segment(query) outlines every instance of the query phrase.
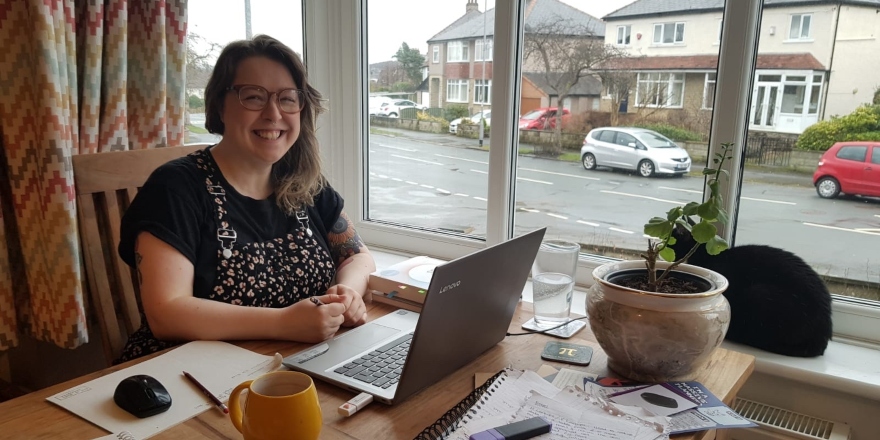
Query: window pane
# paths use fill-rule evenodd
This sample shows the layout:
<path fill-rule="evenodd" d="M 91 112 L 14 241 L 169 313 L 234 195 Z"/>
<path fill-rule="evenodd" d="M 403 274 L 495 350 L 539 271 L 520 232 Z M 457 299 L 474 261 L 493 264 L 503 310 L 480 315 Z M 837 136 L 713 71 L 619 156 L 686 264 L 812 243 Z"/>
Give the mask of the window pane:
<path fill-rule="evenodd" d="M 871 102 L 877 81 L 864 75 L 871 70 L 867 46 L 835 47 L 833 58 L 834 74 L 826 77 L 820 69 L 812 70 L 782 62 L 776 55 L 810 54 L 824 66 L 831 65 L 830 55 L 814 46 L 834 44 L 834 29 L 839 29 L 838 42 L 860 34 L 858 17 L 874 13 L 874 9 L 860 6 L 852 8 L 836 24 L 830 12 L 815 12 L 817 29 L 812 29 L 813 16 L 809 14 L 791 14 L 789 39 L 816 38 L 816 45 L 787 45 L 765 32 L 761 32 L 758 47 L 759 66 L 752 103 L 749 132 L 745 147 L 742 194 L 735 230 L 735 245 L 760 244 L 782 248 L 804 259 L 822 277 L 832 294 L 860 297 L 880 306 L 880 268 L 876 252 L 878 203 L 870 198 L 841 195 L 833 200 L 822 199 L 814 186 L 813 176 L 822 153 L 834 143 L 834 138 L 812 144 L 821 151 L 807 151 L 798 147 L 815 134 L 835 132 L 840 140 L 847 136 L 858 137 L 864 128 L 849 117 L 861 104 Z M 852 192 L 870 191 L 869 182 L 859 175 L 840 174 L 844 168 L 828 171 Z M 835 163 L 849 162 L 860 174 L 864 167 L 849 161 L 864 161 L 869 148 L 861 146 L 840 149 Z M 784 26 L 777 10 L 765 2 L 761 27 Z M 781 114 L 773 118 L 773 109 L 777 105 Z M 770 96 L 773 89 L 779 89 L 778 96 Z M 762 101 L 754 99 L 766 91 Z M 808 5 L 794 8 L 809 11 Z"/>
<path fill-rule="evenodd" d="M 880 147 L 873 147 L 872 150 L 871 162 L 874 164 L 880 164 Z"/>
<path fill-rule="evenodd" d="M 642 15 L 637 2 L 610 13 L 603 24 L 599 19 L 599 2 L 583 2 L 583 13 L 568 17 L 546 17 L 553 25 L 566 24 L 555 35 L 582 35 L 580 50 L 561 51 L 572 39 L 546 36 L 552 32 L 525 33 L 525 54 L 537 55 L 530 48 L 559 46 L 559 61 L 546 73 L 524 54 L 524 76 L 520 101 L 525 111 L 554 105 L 549 96 L 569 95 L 570 113 L 562 116 L 561 126 L 532 124 L 521 118 L 514 223 L 516 234 L 542 226 L 549 226 L 548 235 L 580 242 L 585 253 L 612 257 L 637 258 L 645 250 L 644 225 L 651 217 L 664 215 L 675 204 L 685 204 L 702 193 L 703 180 L 699 171 L 705 162 L 712 111 L 703 108 L 708 72 L 714 83 L 715 61 L 719 47 L 711 37 L 704 42 L 688 43 L 688 54 L 673 53 L 662 45 L 680 42 L 689 23 L 672 20 L 666 23 L 654 23 L 652 18 Z M 650 124 L 675 127 L 675 148 L 655 140 L 661 138 L 635 136 L 631 127 Z M 631 23 L 632 38 L 628 46 L 617 45 L 620 23 Z M 573 75 L 574 67 L 587 67 L 574 88 L 565 91 L 564 74 Z M 699 15 L 713 31 L 723 16 L 720 8 L 716 13 Z M 646 178 L 639 174 L 639 164 L 649 160 L 656 175 Z M 682 9 L 675 19 L 691 17 L 686 2 L 680 2 Z M 554 29 L 551 25 L 541 27 L 527 18 L 525 29 Z M 530 95 L 532 83 L 550 91 Z M 587 149 L 583 150 L 585 137 L 592 132 Z M 601 26 L 597 32 L 590 32 L 593 22 Z M 697 66 L 692 58 L 707 59 Z M 646 149 L 628 148 L 630 142 Z M 565 65 L 575 59 L 580 66 Z M 678 64 L 669 65 L 670 59 L 679 59 Z M 599 102 L 597 110 L 591 104 L 597 98 Z M 625 131 L 616 135 L 615 127 Z M 602 89 L 614 92 L 602 95 Z"/>
<path fill-rule="evenodd" d="M 301 2 L 291 2 L 279 3 L 273 0 L 250 0 L 249 21 L 243 2 L 217 2 L 213 0 L 189 0 L 187 10 L 187 33 L 186 88 L 185 143 L 213 143 L 219 141 L 221 136 L 208 133 L 205 128 L 204 91 L 215 62 L 223 47 L 232 41 L 244 39 L 254 35 L 265 34 L 272 36 L 290 47 L 299 54 L 303 53 L 302 17 Z"/>
<path fill-rule="evenodd" d="M 410 107 L 391 117 L 371 116 L 369 123 L 369 144 L 365 153 L 367 180 L 365 213 L 366 221 L 445 234 L 482 238 L 486 236 L 488 142 L 477 138 L 490 127 L 493 31 L 491 18 L 484 27 L 483 2 L 479 1 L 479 10 L 465 10 L 465 1 L 453 8 L 445 2 L 416 2 L 405 0 L 367 0 L 366 5 L 367 58 L 370 65 L 402 70 L 404 74 L 395 83 L 375 84 L 370 88 L 370 96 L 390 96 L 411 102 Z M 437 62 L 424 63 L 420 56 L 426 56 L 430 47 Z M 405 54 L 399 53 L 405 42 L 410 50 Z M 420 114 L 414 109 L 426 109 Z"/>

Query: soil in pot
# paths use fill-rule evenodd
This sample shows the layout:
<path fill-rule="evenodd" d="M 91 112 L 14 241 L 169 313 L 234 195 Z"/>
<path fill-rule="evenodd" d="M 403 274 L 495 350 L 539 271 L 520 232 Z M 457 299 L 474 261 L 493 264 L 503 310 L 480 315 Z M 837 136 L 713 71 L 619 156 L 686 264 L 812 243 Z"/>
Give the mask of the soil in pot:
<path fill-rule="evenodd" d="M 627 288 L 645 291 L 668 294 L 687 294 L 702 293 L 711 290 L 713 286 L 708 280 L 696 275 L 684 272 L 674 271 L 662 281 L 657 287 L 656 291 L 651 288 L 648 281 L 647 269 L 631 269 L 617 272 L 611 274 L 605 279 L 609 282 Z M 660 272 L 658 276 L 664 272 Z"/>

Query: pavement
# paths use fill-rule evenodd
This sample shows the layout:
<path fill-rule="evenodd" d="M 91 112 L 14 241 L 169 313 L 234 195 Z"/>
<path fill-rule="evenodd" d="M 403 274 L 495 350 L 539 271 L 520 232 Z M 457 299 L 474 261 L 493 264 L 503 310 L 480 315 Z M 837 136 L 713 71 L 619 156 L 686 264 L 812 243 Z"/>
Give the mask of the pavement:
<path fill-rule="evenodd" d="M 813 187 L 812 180 L 812 173 L 800 173 L 791 171 L 787 169 L 775 169 L 771 167 L 755 167 L 747 165 L 744 171 L 744 182 L 762 183 L 789 186 L 804 187 Z M 375 132 L 392 136 L 411 139 L 442 146 L 473 149 L 481 149 L 478 140 L 465 138 L 446 133 L 437 133 L 421 132 L 389 127 L 376 126 L 370 128 Z M 530 156 L 529 150 L 533 151 L 535 146 L 530 144 L 520 144 L 521 155 Z M 699 171 L 692 171 L 690 175 L 695 177 L 699 176 Z M 485 139 L 483 144 L 487 149 L 489 140 Z M 541 156 L 549 161 L 554 159 Z"/>

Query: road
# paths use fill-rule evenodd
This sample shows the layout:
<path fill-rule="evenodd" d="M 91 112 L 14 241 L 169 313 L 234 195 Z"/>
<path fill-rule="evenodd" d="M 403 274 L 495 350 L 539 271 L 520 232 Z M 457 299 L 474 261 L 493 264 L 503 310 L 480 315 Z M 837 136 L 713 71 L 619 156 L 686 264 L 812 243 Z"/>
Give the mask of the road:
<path fill-rule="evenodd" d="M 646 243 L 641 228 L 650 217 L 663 216 L 668 209 L 701 198 L 703 179 L 696 177 L 658 177 L 646 179 L 633 174 L 606 170 L 586 171 L 579 164 L 521 155 L 518 159 L 517 188 L 514 223 L 517 233 L 548 225 L 548 235 L 566 238 L 608 249 L 643 249 Z M 488 183 L 488 153 L 475 148 L 477 141 L 442 135 L 381 129 L 371 136 L 369 160 L 369 218 L 484 236 L 486 232 L 486 202 Z M 821 274 L 880 283 L 880 254 L 876 249 L 880 243 L 880 201 L 857 198 L 826 200 L 817 196 L 808 176 L 745 172 L 735 244 L 761 243 L 783 248 L 803 257 Z"/>

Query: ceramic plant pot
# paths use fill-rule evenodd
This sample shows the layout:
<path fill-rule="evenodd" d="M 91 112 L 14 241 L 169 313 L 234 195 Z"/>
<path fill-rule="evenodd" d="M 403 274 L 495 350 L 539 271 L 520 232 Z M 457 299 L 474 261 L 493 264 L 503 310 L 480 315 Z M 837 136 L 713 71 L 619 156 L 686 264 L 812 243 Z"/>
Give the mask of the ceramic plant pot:
<path fill-rule="evenodd" d="M 593 333 L 608 357 L 608 367 L 619 375 L 641 382 L 661 382 L 677 380 L 692 380 L 700 368 L 706 363 L 712 352 L 724 339 L 730 320 L 730 306 L 722 294 L 728 286 L 726 278 L 715 272 L 692 265 L 679 265 L 673 273 L 682 272 L 686 276 L 705 280 L 709 288 L 704 293 L 686 294 L 663 294 L 621 287 L 610 281 L 625 271 L 646 271 L 644 262 L 640 260 L 608 263 L 593 270 L 594 286 L 588 291 L 586 308 Z M 671 263 L 657 262 L 658 269 L 665 269 Z"/>

